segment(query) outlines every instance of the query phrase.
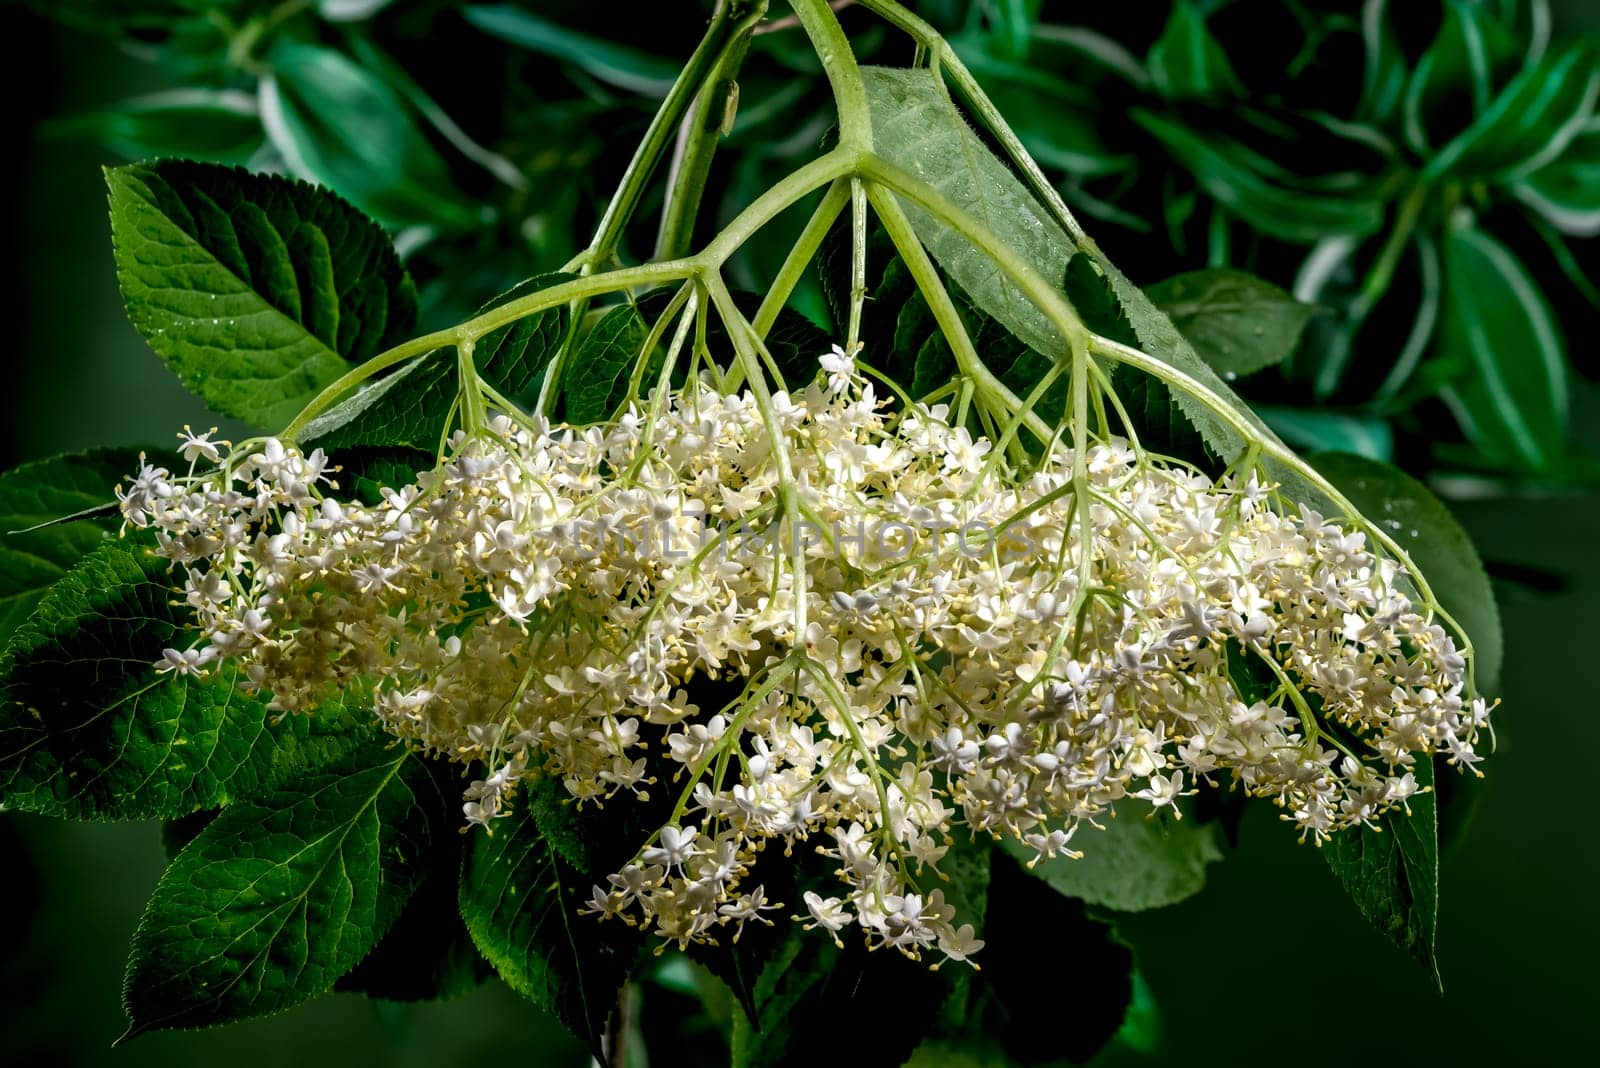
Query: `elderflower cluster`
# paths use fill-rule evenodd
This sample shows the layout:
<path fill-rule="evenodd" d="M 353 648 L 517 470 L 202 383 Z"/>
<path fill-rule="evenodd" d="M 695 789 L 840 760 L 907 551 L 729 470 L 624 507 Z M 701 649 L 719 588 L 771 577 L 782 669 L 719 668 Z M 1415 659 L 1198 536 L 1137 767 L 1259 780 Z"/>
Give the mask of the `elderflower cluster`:
<path fill-rule="evenodd" d="M 581 804 L 664 788 L 672 814 L 587 904 L 683 943 L 728 937 L 777 908 L 755 868 L 765 852 L 806 843 L 829 858 L 837 881 L 802 892 L 807 921 L 834 934 L 857 924 L 871 944 L 963 960 L 982 944 L 933 885 L 959 826 L 1022 842 L 1040 858 L 1073 853 L 1074 836 L 1124 797 L 1166 809 L 1201 783 L 1220 781 L 1271 801 L 1315 839 L 1374 820 L 1418 791 L 1413 762 L 1437 751 L 1468 767 L 1488 709 L 1464 687 L 1465 659 L 1447 633 L 1410 597 L 1407 576 L 1362 536 L 1305 508 L 1286 515 L 1252 474 L 1215 481 L 1108 439 L 1019 467 L 934 405 L 889 409 L 840 352 L 823 358 L 825 376 L 795 393 L 722 395 L 706 380 L 651 398 L 609 426 L 577 429 L 500 416 L 480 435 L 458 434 L 445 461 L 370 507 L 332 496 L 326 457 L 269 441 L 224 458 L 219 471 L 182 477 L 148 465 L 120 496 L 127 523 L 153 529 L 163 555 L 185 568 L 182 592 L 202 632 L 193 649 L 167 651 L 162 669 L 196 674 L 229 657 L 276 710 L 309 711 L 347 687 L 365 687 L 385 729 L 426 750 L 485 768 L 464 799 L 467 820 L 491 825 L 524 779 L 550 776 Z M 191 435 L 190 460 L 216 447 Z"/>

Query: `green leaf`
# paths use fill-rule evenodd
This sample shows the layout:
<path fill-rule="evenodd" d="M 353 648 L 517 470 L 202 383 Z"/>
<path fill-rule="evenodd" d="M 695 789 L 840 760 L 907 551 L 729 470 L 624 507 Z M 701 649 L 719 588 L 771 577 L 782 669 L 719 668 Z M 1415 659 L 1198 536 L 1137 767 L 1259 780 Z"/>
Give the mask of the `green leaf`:
<path fill-rule="evenodd" d="M 131 321 L 186 385 L 216 411 L 273 429 L 288 422 L 319 390 L 349 368 L 407 337 L 417 318 L 417 293 L 381 229 L 338 198 L 301 183 L 204 164 L 162 160 L 108 171 L 118 277 Z"/>
<path fill-rule="evenodd" d="M 1365 56 L 1361 97 L 1356 118 L 1385 126 L 1395 113 L 1403 98 L 1408 71 L 1405 56 L 1389 15 L 1391 0 L 1365 0 L 1361 17 L 1362 34 Z"/>
<path fill-rule="evenodd" d="M 186 646 L 187 610 L 174 605 L 173 582 L 164 563 L 143 546 L 111 541 L 91 551 L 44 595 L 30 619 L 17 630 L 0 664 L 0 801 L 8 808 L 79 819 L 173 818 L 220 804 L 269 782 L 295 761 L 311 739 L 341 729 L 342 710 L 275 720 L 263 703 L 244 692 L 237 667 L 222 663 L 203 679 L 154 670 L 164 648 Z"/>
<path fill-rule="evenodd" d="M 1384 817 L 1382 831 L 1364 827 L 1336 834 L 1320 851 L 1364 917 L 1378 930 L 1421 963 L 1442 991 L 1435 946 L 1439 889 L 1437 820 L 1434 794 L 1418 793 L 1410 799 L 1410 815 L 1395 811 Z M 1413 769 L 1419 787 L 1430 787 L 1434 778 L 1431 759 L 1420 759 Z"/>
<path fill-rule="evenodd" d="M 481 31 L 508 42 L 577 66 L 600 81 L 630 91 L 657 98 L 665 96 L 677 77 L 678 67 L 669 60 L 572 29 L 520 7 L 503 5 L 468 5 L 461 10 L 466 20 Z"/>
<path fill-rule="evenodd" d="M 47 589 L 88 553 L 113 535 L 122 522 L 119 514 L 112 511 L 33 530 L 26 529 L 113 503 L 116 484 L 138 472 L 139 451 L 130 449 L 99 449 L 35 462 L 0 473 L 0 649 L 4 648 L 11 634 L 26 620 Z"/>
<path fill-rule="evenodd" d="M 1147 288 L 1147 295 L 1172 321 L 1203 359 L 1228 381 L 1282 361 L 1295 349 L 1305 324 L 1317 310 L 1257 276 L 1231 268 L 1210 268 L 1174 276 Z"/>
<path fill-rule="evenodd" d="M 1378 461 L 1387 462 L 1392 458 L 1394 450 L 1393 432 L 1388 422 L 1380 417 L 1314 408 L 1297 408 L 1261 405 L 1256 408 L 1259 415 L 1283 440 L 1298 449 L 1316 451 L 1329 450 L 1356 454 Z"/>
<path fill-rule="evenodd" d="M 1457 376 L 1444 395 L 1469 439 L 1493 462 L 1536 470 L 1553 468 L 1564 450 L 1569 399 L 1568 366 L 1559 327 L 1539 285 L 1511 250 L 1486 232 L 1469 226 L 1456 226 L 1444 240 L 1444 310 L 1437 355 Z"/>
<path fill-rule="evenodd" d="M 1337 192 L 1293 188 L 1282 181 L 1274 169 L 1257 154 L 1226 134 L 1196 129 L 1146 109 L 1136 108 L 1130 114 L 1132 119 L 1154 137 L 1180 165 L 1189 170 L 1206 193 L 1250 225 L 1264 233 L 1290 242 L 1309 243 L 1332 235 L 1366 235 L 1379 229 L 1384 223 L 1384 204 L 1375 185 Z"/>
<path fill-rule="evenodd" d="M 863 69 L 871 110 L 876 150 L 890 162 L 921 179 L 960 206 L 1047 279 L 1061 279 L 1075 245 L 1014 176 L 974 134 L 932 71 L 869 67 Z M 977 306 L 1038 353 L 1065 352 L 1065 343 L 1043 312 L 1036 308 L 988 257 L 959 234 L 909 203 L 906 209 L 916 232 L 938 264 Z"/>
<path fill-rule="evenodd" d="M 367 957 L 335 983 L 334 989 L 392 1001 L 418 1001 L 450 998 L 472 990 L 492 974 L 492 969 L 477 951 L 465 927 L 457 903 L 461 867 L 463 835 L 446 833 L 429 850 L 424 878 L 396 921 Z M 450 789 L 441 782 L 441 791 Z"/>
<path fill-rule="evenodd" d="M 1516 76 L 1468 128 L 1438 150 L 1422 170 L 1422 180 L 1431 181 L 1444 177 L 1515 179 L 1559 157 L 1591 120 L 1600 91 L 1600 60 L 1588 44 L 1580 43 L 1548 55 Z"/>
<path fill-rule="evenodd" d="M 1590 237 L 1600 235 L 1600 120 L 1590 119 L 1578 133 L 1560 156 L 1515 183 L 1512 188 L 1514 195 L 1563 233 L 1573 236 Z"/>
<path fill-rule="evenodd" d="M 286 39 L 270 53 L 271 72 L 262 78 L 260 92 L 262 122 L 290 171 L 301 178 L 325 184 L 374 217 L 394 225 L 424 225 L 460 230 L 480 224 L 484 215 L 456 186 L 447 164 L 420 127 L 403 99 L 384 81 L 338 51 Z"/>
<path fill-rule="evenodd" d="M 1077 860 L 1064 856 L 1040 860 L 1030 871 L 1062 895 L 1102 907 L 1131 912 L 1171 905 L 1197 894 L 1204 888 L 1207 864 L 1222 859 L 1213 824 L 1145 818 L 1136 805 L 1121 809 L 1114 818 L 1103 818 L 1104 830 L 1082 829 L 1073 844 L 1084 856 Z M 1008 838 L 1003 848 L 1015 858 L 1025 862 L 1033 858 L 1033 851 Z"/>
<path fill-rule="evenodd" d="M 435 453 L 458 394 L 458 359 L 455 350 L 438 350 L 416 359 L 397 372 L 369 383 L 310 423 L 303 434 L 307 442 L 333 451 L 353 446 L 401 447 Z M 522 403 L 531 402 L 541 375 L 565 336 L 568 317 L 564 306 L 525 317 L 487 333 L 474 344 L 473 362 L 481 378 L 508 399 Z M 569 279 L 569 275 L 557 272 L 528 279 L 479 309 L 480 313 Z"/>
<path fill-rule="evenodd" d="M 588 897 L 589 888 L 574 869 L 558 858 L 540 833 L 532 814 L 524 808 L 494 822 L 493 833 L 472 832 L 460 886 L 460 912 L 479 951 L 513 989 L 554 1015 L 598 1055 L 608 1019 L 621 988 L 633 966 L 639 942 L 635 931 L 617 920 L 603 921 L 576 911 Z"/>
<path fill-rule="evenodd" d="M 1369 520 L 1377 524 L 1403 548 L 1422 571 L 1444 609 L 1466 630 L 1476 648 L 1476 681 L 1481 691 L 1493 693 L 1497 686 L 1504 657 L 1501 623 L 1492 586 L 1472 541 L 1446 507 L 1426 486 L 1389 464 L 1348 454 L 1320 452 L 1309 459 Z"/>
<path fill-rule="evenodd" d="M 129 99 L 105 110 L 53 120 L 39 126 L 42 136 L 65 138 L 93 138 L 127 159 L 161 156 L 175 156 L 226 164 L 246 164 L 262 146 L 264 134 L 254 96 L 237 90 L 181 88 Z"/>
<path fill-rule="evenodd" d="M 1097 249 L 1089 251 L 1109 282 L 1141 350 L 1203 384 L 1233 411 L 1234 415 L 1251 426 L 1254 433 L 1269 440 L 1277 440 L 1270 427 L 1230 389 L 1159 308 Z M 1147 418 L 1158 418 L 1164 438 L 1183 444 L 1182 428 L 1171 426 L 1173 406 L 1213 453 L 1228 460 L 1240 454 L 1246 446 L 1244 438 L 1217 414 L 1190 394 L 1168 389 L 1153 381 L 1140 381 L 1143 395 L 1140 405 Z M 1264 464 L 1287 498 L 1326 510 L 1327 499 L 1299 474 L 1274 460 Z"/>
<path fill-rule="evenodd" d="M 202 1026 L 277 1012 L 324 992 L 361 960 L 394 924 L 426 872 L 425 857 L 440 838 L 455 832 L 439 825 L 448 803 L 421 757 L 376 738 L 351 744 L 336 760 L 304 770 L 267 797 L 231 804 L 180 853 L 159 882 L 135 935 L 124 989 L 130 1036 L 161 1028 Z"/>
<path fill-rule="evenodd" d="M 1176 0 L 1162 35 L 1151 48 L 1147 59 L 1152 81 L 1161 94 L 1169 99 L 1243 92 L 1222 47 L 1206 26 L 1206 11 L 1194 0 Z"/>
<path fill-rule="evenodd" d="M 1445 0 L 1442 20 L 1437 35 L 1412 70 L 1403 101 L 1403 125 L 1406 144 L 1419 155 L 1430 156 L 1434 147 L 1467 127 L 1489 104 L 1497 75 L 1507 63 L 1521 60 L 1483 5 L 1467 0 Z"/>
<path fill-rule="evenodd" d="M 626 396 L 630 376 L 648 338 L 650 328 L 636 307 L 630 303 L 616 306 L 606 311 L 582 340 L 567 363 L 561 379 L 565 421 L 579 425 L 601 422 L 610 417 Z"/>

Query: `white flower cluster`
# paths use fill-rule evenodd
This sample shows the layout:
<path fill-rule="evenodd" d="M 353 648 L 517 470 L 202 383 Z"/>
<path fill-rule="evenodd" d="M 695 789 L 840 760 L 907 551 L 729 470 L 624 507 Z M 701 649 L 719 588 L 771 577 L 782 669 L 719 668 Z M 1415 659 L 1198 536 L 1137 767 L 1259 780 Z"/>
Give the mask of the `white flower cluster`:
<path fill-rule="evenodd" d="M 723 395 L 701 380 L 601 428 L 569 429 L 501 416 L 480 436 L 457 435 L 450 458 L 371 508 L 327 495 L 325 458 L 269 441 L 226 458 L 220 471 L 180 477 L 148 466 L 120 496 L 128 523 L 154 529 L 164 556 L 187 567 L 183 593 L 204 634 L 193 649 L 168 651 L 163 669 L 201 673 L 217 657 L 235 658 L 276 710 L 308 711 L 343 687 L 368 687 L 383 725 L 398 737 L 490 772 L 467 791 L 466 818 L 489 824 L 527 777 L 554 776 L 579 803 L 667 786 L 673 815 L 588 904 L 682 943 L 731 935 L 777 906 L 750 873 L 763 849 L 809 840 L 837 868 L 836 890 L 803 894 L 810 921 L 834 933 L 858 923 L 871 944 L 962 960 L 982 944 L 932 885 L 958 826 L 1020 840 L 1041 857 L 1067 853 L 1076 832 L 1126 796 L 1160 809 L 1218 777 L 1273 802 L 1317 840 L 1403 805 L 1418 788 L 1410 766 L 1436 750 L 1469 767 L 1487 707 L 1464 692 L 1465 661 L 1450 636 L 1408 597 L 1405 575 L 1357 534 L 1307 510 L 1281 515 L 1253 475 L 1222 482 L 1143 456 L 1118 439 L 1095 442 L 1077 473 L 1070 449 L 1019 469 L 937 407 L 890 410 L 838 353 L 824 360 L 826 377 L 792 395 Z M 689 694 L 700 676 L 738 694 L 723 707 L 698 707 Z M 211 459 L 209 440 L 190 436 L 189 459 Z"/>

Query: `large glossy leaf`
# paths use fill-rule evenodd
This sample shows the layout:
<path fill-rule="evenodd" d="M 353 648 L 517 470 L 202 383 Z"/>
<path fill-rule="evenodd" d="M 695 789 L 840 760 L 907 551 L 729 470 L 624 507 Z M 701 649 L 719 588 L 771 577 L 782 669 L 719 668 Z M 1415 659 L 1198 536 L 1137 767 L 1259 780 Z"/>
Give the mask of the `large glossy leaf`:
<path fill-rule="evenodd" d="M 1229 268 L 1210 268 L 1174 276 L 1147 288 L 1146 294 L 1172 321 L 1194 347 L 1198 355 L 1227 380 L 1249 374 L 1285 359 L 1294 349 L 1307 320 L 1316 313 L 1316 307 L 1301 302 L 1269 282 L 1247 272 Z"/>
<path fill-rule="evenodd" d="M 655 97 L 665 96 L 677 76 L 677 66 L 667 59 L 576 30 L 524 8 L 508 4 L 493 5 L 468 5 L 461 11 L 466 20 L 484 32 L 511 43 L 577 66 L 596 78 L 617 87 Z"/>
<path fill-rule="evenodd" d="M 1600 236 L 1600 120 L 1591 119 L 1556 159 L 1527 175 L 1512 186 L 1513 193 L 1563 233 L 1580 237 Z"/>
<path fill-rule="evenodd" d="M 275 778 L 316 736 L 340 729 L 342 710 L 277 719 L 262 702 L 244 692 L 237 667 L 225 663 L 203 679 L 154 669 L 166 646 L 187 647 L 185 609 L 177 606 L 166 564 L 143 546 L 111 541 L 93 550 L 43 596 L 30 619 L 16 631 L 0 665 L 0 803 L 9 808 L 74 818 L 170 818 L 222 804 Z"/>
<path fill-rule="evenodd" d="M 425 858 L 440 836 L 456 833 L 440 824 L 447 805 L 422 757 L 374 738 L 353 745 L 324 765 L 305 769 L 269 795 L 232 804 L 181 851 L 162 878 L 135 934 L 124 992 L 131 1033 L 225 1022 L 280 1011 L 325 991 L 359 962 L 394 924 L 426 872 Z"/>
<path fill-rule="evenodd" d="M 416 359 L 397 372 L 367 384 L 308 425 L 303 436 L 309 443 L 329 449 L 346 449 L 353 446 L 407 448 L 435 452 L 458 394 L 458 357 L 454 350 L 439 350 Z M 545 368 L 565 337 L 568 317 L 564 306 L 522 318 L 486 334 L 474 345 L 473 362 L 481 378 L 504 397 L 525 405 L 533 400 Z M 570 275 L 551 273 L 530 278 L 487 304 L 481 312 L 569 279 Z"/>
<path fill-rule="evenodd" d="M 46 136 L 94 138 L 124 158 L 137 159 L 160 156 L 176 156 L 218 163 L 245 164 L 258 152 L 265 138 L 254 96 L 235 90 L 183 88 L 128 99 L 102 111 L 66 117 L 43 125 L 40 132 Z"/>
<path fill-rule="evenodd" d="M 1468 632 L 1476 651 L 1475 679 L 1481 691 L 1493 693 L 1497 685 L 1503 660 L 1503 637 L 1494 591 L 1472 541 L 1445 506 L 1426 486 L 1389 464 L 1345 453 L 1319 453 L 1310 460 L 1369 520 L 1377 524 L 1402 547 L 1422 571 L 1443 608 Z"/>
<path fill-rule="evenodd" d="M 1419 793 L 1410 800 L 1410 815 L 1402 811 L 1385 816 L 1381 830 L 1363 827 L 1337 834 L 1320 851 L 1365 918 L 1389 939 L 1419 961 L 1442 990 L 1435 949 L 1439 893 L 1438 834 L 1435 798 L 1433 792 Z M 1432 760 L 1420 759 L 1412 770 L 1420 787 L 1433 785 Z"/>
<path fill-rule="evenodd" d="M 384 81 L 337 50 L 295 42 L 283 42 L 271 52 L 271 73 L 261 81 L 261 116 L 268 133 L 291 172 L 300 177 L 327 185 L 373 216 L 393 225 L 417 224 L 446 228 L 467 228 L 483 221 L 483 214 L 455 185 L 447 164 L 419 126 L 404 100 Z"/>
<path fill-rule="evenodd" d="M 589 896 L 590 887 L 545 841 L 531 813 L 524 808 L 495 822 L 492 835 L 477 830 L 469 844 L 460 887 L 460 910 L 476 947 L 512 988 L 558 1018 L 597 1054 L 620 989 L 633 966 L 639 943 L 635 932 L 618 920 L 603 921 L 576 911 Z"/>
<path fill-rule="evenodd" d="M 1568 408 L 1568 367 L 1558 326 L 1537 282 L 1509 248 L 1481 229 L 1460 225 L 1447 234 L 1444 245 L 1445 306 L 1438 347 L 1440 356 L 1455 372 L 1454 382 L 1446 396 L 1468 437 L 1491 462 L 1540 470 L 1550 468 L 1563 452 Z"/>
<path fill-rule="evenodd" d="M 110 170 L 108 176 L 118 276 L 130 319 L 189 389 L 216 411 L 273 429 L 288 422 L 322 387 L 356 363 L 403 339 L 416 323 L 416 291 L 381 229 L 337 197 L 304 184 L 222 167 L 178 161 L 160 161 Z"/>
<path fill-rule="evenodd" d="M 1559 157 L 1592 118 L 1600 90 L 1600 59 L 1590 45 L 1580 43 L 1550 54 L 1518 74 L 1469 127 L 1437 151 L 1424 167 L 1421 176 L 1428 181 L 1447 175 L 1464 178 L 1513 178 L 1530 172 Z"/>
<path fill-rule="evenodd" d="M 1084 854 L 1079 860 L 1063 856 L 1037 861 L 1031 873 L 1061 894 L 1090 904 L 1122 911 L 1140 911 L 1174 904 L 1198 893 L 1205 885 L 1207 865 L 1222 858 L 1213 824 L 1145 818 L 1140 806 L 1130 805 L 1100 820 L 1105 830 L 1083 827 L 1072 844 Z M 1033 851 L 1008 838 L 1005 849 L 1012 856 L 1024 861 L 1033 859 Z"/>
<path fill-rule="evenodd" d="M 112 536 L 122 521 L 116 511 L 106 511 L 71 522 L 55 523 L 51 521 L 111 504 L 116 484 L 138 471 L 139 451 L 130 449 L 99 449 L 42 460 L 0 473 L 0 649 L 4 648 L 12 632 L 28 617 L 47 589 L 88 553 Z"/>
<path fill-rule="evenodd" d="M 864 71 L 871 105 L 876 149 L 888 160 L 923 180 L 968 212 L 1046 278 L 1060 279 L 1074 247 L 1068 235 L 1055 224 L 1022 185 L 974 134 L 931 71 L 867 67 Z M 906 208 L 916 232 L 940 267 L 967 293 L 973 303 L 1040 354 L 1064 353 L 1065 343 L 1044 314 L 1031 304 L 990 258 L 955 231 L 910 204 Z"/>

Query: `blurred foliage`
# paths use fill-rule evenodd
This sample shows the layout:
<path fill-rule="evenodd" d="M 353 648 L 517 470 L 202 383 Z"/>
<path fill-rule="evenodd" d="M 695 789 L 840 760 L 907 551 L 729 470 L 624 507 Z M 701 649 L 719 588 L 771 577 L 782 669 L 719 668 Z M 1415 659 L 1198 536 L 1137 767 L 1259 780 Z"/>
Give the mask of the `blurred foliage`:
<path fill-rule="evenodd" d="M 1464 474 L 1491 489 L 1595 481 L 1600 465 L 1567 444 L 1569 379 L 1600 372 L 1583 350 L 1568 347 L 1560 324 L 1600 307 L 1589 272 L 1600 215 L 1600 48 L 1555 31 L 1548 0 L 1176 0 L 1155 19 L 1149 5 L 1084 5 L 1022 0 L 929 0 L 918 9 L 951 40 L 1071 205 L 1141 284 L 1198 267 L 1243 269 L 1268 279 L 1314 310 L 1291 357 L 1271 369 L 1244 360 L 1245 393 L 1283 438 L 1300 447 L 1349 449 L 1438 476 Z M 613 8 L 567 0 L 518 4 L 360 0 L 33 0 L 40 11 L 86 30 L 111 34 L 158 67 L 174 88 L 52 121 L 51 135 L 95 138 L 130 158 L 173 155 L 280 171 L 328 185 L 392 228 L 422 291 L 424 326 L 454 322 L 530 273 L 558 268 L 586 244 L 616 173 L 697 37 L 711 4 L 680 5 L 674 18 L 620 19 Z M 726 110 L 729 150 L 716 158 L 700 228 L 707 233 L 831 136 L 832 106 L 816 60 L 800 32 L 774 19 L 755 37 Z M 776 270 L 799 222 L 772 227 L 733 264 L 732 281 L 752 289 Z M 862 61 L 905 62 L 904 45 L 861 12 L 842 13 Z M 795 299 L 816 320 L 829 316 L 816 284 L 808 280 Z M 651 248 L 623 248 L 624 258 L 649 258 Z"/>

